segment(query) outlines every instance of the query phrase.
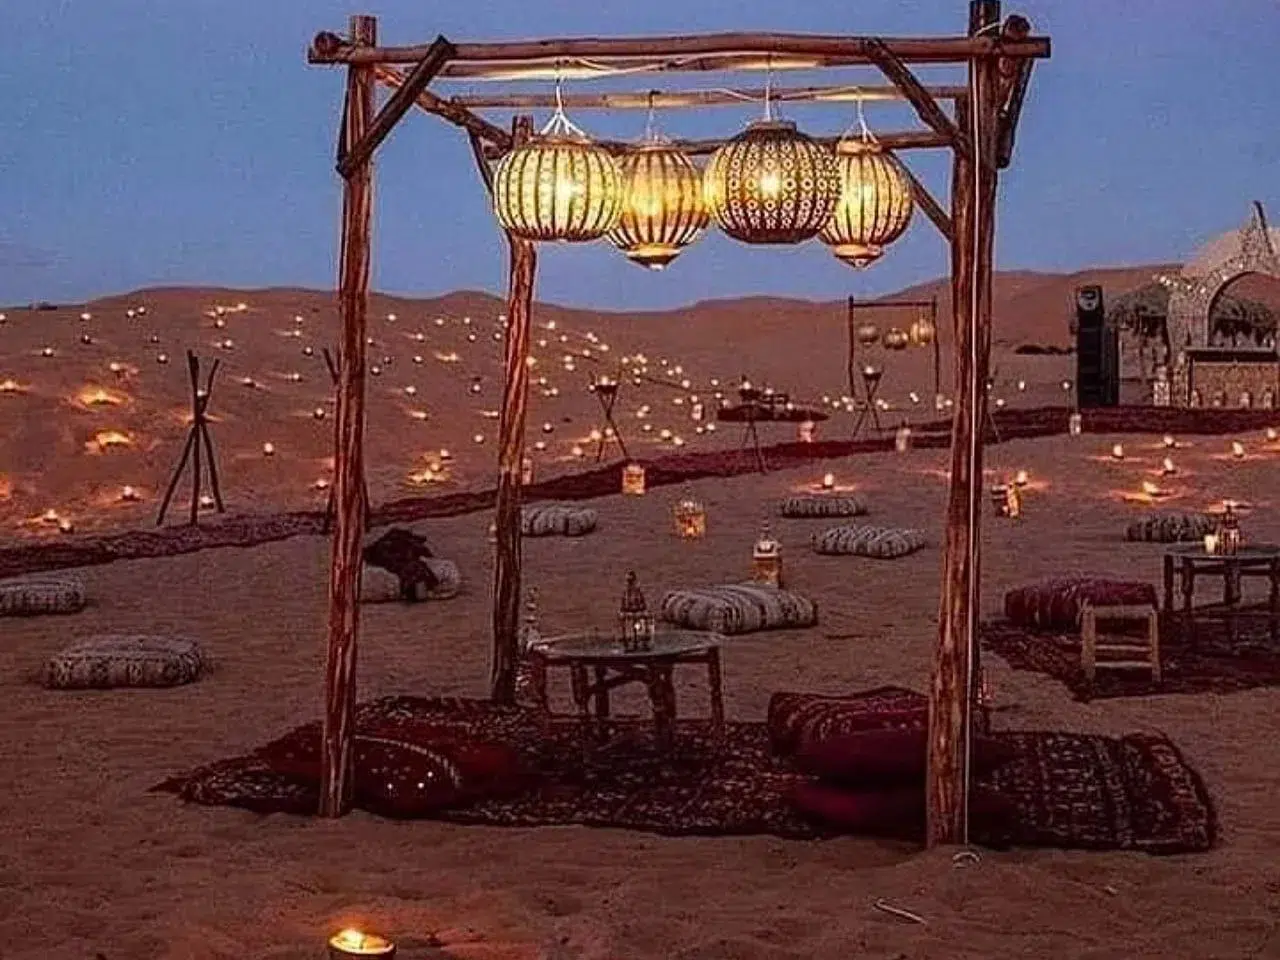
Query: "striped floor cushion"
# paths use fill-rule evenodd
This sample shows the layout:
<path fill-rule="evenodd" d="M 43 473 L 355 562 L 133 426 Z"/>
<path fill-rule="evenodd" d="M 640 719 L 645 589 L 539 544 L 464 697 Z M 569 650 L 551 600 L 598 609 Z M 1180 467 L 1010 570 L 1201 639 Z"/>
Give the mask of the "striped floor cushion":
<path fill-rule="evenodd" d="M 887 528 L 871 526 L 842 526 L 829 529 L 813 536 L 812 545 L 815 552 L 825 555 L 852 555 L 880 559 L 895 559 L 917 551 L 925 545 L 925 536 L 920 530 Z"/>
<path fill-rule="evenodd" d="M 85 586 L 77 580 L 68 578 L 28 578 L 0 581 L 0 616 L 28 616 L 78 612 L 86 606 Z"/>
<path fill-rule="evenodd" d="M 400 579 L 396 574 L 371 564 L 365 564 L 362 571 L 361 586 L 361 601 L 367 603 L 384 603 L 405 600 Z M 456 596 L 461 590 L 462 577 L 459 569 L 453 561 L 437 558 L 433 558 L 423 561 L 437 579 L 436 587 L 419 594 L 419 600 L 445 600 Z"/>
<path fill-rule="evenodd" d="M 1169 543 L 1201 541 L 1205 535 L 1213 532 L 1216 527 L 1216 520 L 1212 517 L 1204 514 L 1177 512 L 1163 512 L 1153 514 L 1128 525 L 1125 538 L 1130 541 Z"/>
<path fill-rule="evenodd" d="M 667 593 L 661 602 L 661 618 L 669 623 L 695 630 L 713 630 L 728 635 L 742 634 L 766 630 L 807 627 L 815 625 L 818 619 L 816 604 L 803 596 L 765 584 L 747 583 L 675 590 Z"/>
<path fill-rule="evenodd" d="M 106 635 L 77 642 L 51 657 L 45 666 L 43 677 L 45 686 L 55 689 L 104 689 L 124 687 L 170 687 L 190 683 L 198 679 L 208 664 L 197 642 L 176 637 L 132 635 Z"/>
<path fill-rule="evenodd" d="M 854 496 L 793 496 L 781 501 L 780 512 L 783 517 L 794 518 L 832 518 L 860 516 L 867 513 L 867 508 L 861 500 Z"/>
<path fill-rule="evenodd" d="M 886 686 L 848 695 L 825 695 L 795 692 L 776 692 L 770 699 L 767 714 L 767 726 L 773 748 L 779 754 L 792 755 L 807 745 L 846 734 L 885 729 L 915 729 L 927 724 L 927 699 L 923 694 L 900 687 Z"/>
<path fill-rule="evenodd" d="M 1157 606 L 1156 588 L 1148 582 L 1077 576 L 1050 579 L 1012 589 L 1005 594 L 1004 603 L 1005 616 L 1013 624 L 1028 630 L 1051 632 L 1071 632 L 1078 629 L 1081 613 L 1085 602 L 1098 606 L 1127 605 L 1144 605 Z"/>
<path fill-rule="evenodd" d="M 597 513 L 594 509 L 552 504 L 536 504 L 522 508 L 522 534 L 527 537 L 550 536 L 556 535 L 574 537 L 585 535 L 595 530 L 598 518 Z"/>

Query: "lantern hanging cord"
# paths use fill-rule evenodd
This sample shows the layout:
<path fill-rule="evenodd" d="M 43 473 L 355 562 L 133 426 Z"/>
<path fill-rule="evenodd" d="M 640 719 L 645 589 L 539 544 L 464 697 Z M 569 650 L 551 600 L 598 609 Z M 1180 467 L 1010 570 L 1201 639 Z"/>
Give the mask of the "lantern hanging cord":
<path fill-rule="evenodd" d="M 540 136 L 569 136 L 585 139 L 587 135 L 568 118 L 564 111 L 562 87 L 563 83 L 561 64 L 557 60 L 554 87 L 555 105 L 552 115 L 540 132 Z"/>
<path fill-rule="evenodd" d="M 856 125 L 863 143 L 872 144 L 878 142 L 866 122 L 864 108 L 864 98 L 859 87 L 848 88 L 854 94 L 856 106 L 856 113 L 855 120 L 841 135 L 841 140 L 847 139 L 853 132 Z"/>
<path fill-rule="evenodd" d="M 772 54 L 767 59 L 767 66 L 764 96 L 764 118 L 766 122 L 774 120 L 773 111 L 773 99 L 772 95 L 773 75 L 773 67 Z"/>

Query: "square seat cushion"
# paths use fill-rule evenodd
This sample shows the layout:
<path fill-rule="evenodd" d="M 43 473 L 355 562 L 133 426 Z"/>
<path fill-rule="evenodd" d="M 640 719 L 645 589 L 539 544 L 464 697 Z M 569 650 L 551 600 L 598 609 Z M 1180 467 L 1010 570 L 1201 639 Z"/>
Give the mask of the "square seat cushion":
<path fill-rule="evenodd" d="M 746 583 L 674 590 L 667 593 L 661 602 L 661 620 L 693 630 L 715 630 L 728 636 L 766 630 L 810 627 L 818 623 L 817 605 L 811 600 L 798 594 L 765 584 Z"/>
<path fill-rule="evenodd" d="M 201 676 L 208 663 L 196 641 L 177 637 L 126 635 L 106 635 L 77 642 L 55 654 L 46 662 L 43 674 L 44 685 L 53 689 L 106 689 L 124 687 L 172 687 L 193 682 Z"/>
<path fill-rule="evenodd" d="M 1159 512 L 1129 524 L 1126 530 L 1126 540 L 1133 541 L 1172 543 L 1201 541 L 1205 535 L 1215 531 L 1217 521 L 1212 517 L 1205 514 L 1178 512 Z"/>
<path fill-rule="evenodd" d="M 1144 605 L 1157 606 L 1156 588 L 1148 582 L 1078 576 L 1048 579 L 1013 589 L 1006 593 L 1004 600 L 1005 617 L 1014 625 L 1027 630 L 1046 632 L 1071 632 L 1078 628 L 1083 607 L 1087 603 L 1097 606 L 1126 605 Z"/>
<path fill-rule="evenodd" d="M 888 729 L 923 729 L 927 722 L 928 700 L 922 693 L 895 686 L 885 686 L 847 695 L 828 695 L 797 692 L 778 692 L 773 694 L 768 705 L 767 724 L 771 745 L 779 755 L 792 755 L 811 744 L 845 734 Z"/>
<path fill-rule="evenodd" d="M 576 537 L 588 534 L 595 530 L 598 520 L 597 512 L 589 508 L 552 504 L 534 504 L 523 508 L 521 518 L 521 534 L 526 537 L 559 536 Z"/>
<path fill-rule="evenodd" d="M 824 555 L 851 555 L 879 559 L 894 559 L 905 556 L 922 548 L 926 541 L 923 533 L 919 530 L 887 528 L 871 526 L 841 526 L 829 529 L 812 537 L 812 547 L 816 553 Z"/>
<path fill-rule="evenodd" d="M 79 612 L 86 606 L 86 596 L 83 584 L 74 578 L 33 577 L 0 581 L 0 616 L 30 616 Z"/>
<path fill-rule="evenodd" d="M 780 515 L 789 518 L 833 518 L 861 516 L 867 513 L 866 505 L 857 497 L 845 495 L 815 495 L 811 496 L 795 496 L 787 498 L 780 503 Z"/>

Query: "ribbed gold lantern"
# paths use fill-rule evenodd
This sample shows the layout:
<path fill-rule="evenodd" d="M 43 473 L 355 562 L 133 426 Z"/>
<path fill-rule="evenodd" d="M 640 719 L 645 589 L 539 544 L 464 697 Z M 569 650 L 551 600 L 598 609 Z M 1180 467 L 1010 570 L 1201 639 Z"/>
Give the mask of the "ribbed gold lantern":
<path fill-rule="evenodd" d="M 650 269 L 661 269 L 674 260 L 685 247 L 697 240 L 707 226 L 709 219 L 702 192 L 702 175 L 689 158 L 666 141 L 651 137 L 621 157 L 619 162 L 622 178 L 621 213 L 616 226 L 608 233 L 607 239 L 616 246 L 633 262 Z"/>
<path fill-rule="evenodd" d="M 899 161 L 866 134 L 859 139 L 846 138 L 838 144 L 836 155 L 841 183 L 841 195 L 833 216 L 821 231 L 821 237 L 839 260 L 858 268 L 864 267 L 881 256 L 885 247 L 902 235 L 910 222 L 914 206 L 909 180 Z"/>
<path fill-rule="evenodd" d="M 595 144 L 558 109 L 542 132 L 527 143 L 517 146 L 502 158 L 494 171 L 493 186 L 494 211 L 500 224 L 516 237 L 536 241 L 588 242 L 600 238 L 616 225 L 621 211 L 622 174 L 616 161 L 605 148 Z"/>
<path fill-rule="evenodd" d="M 725 233 L 742 242 L 754 244 L 796 244 L 815 237 L 831 218 L 840 196 L 840 177 L 834 154 L 799 131 L 793 122 L 768 119 L 756 122 L 713 153 L 704 173 L 704 198 L 710 214 Z"/>

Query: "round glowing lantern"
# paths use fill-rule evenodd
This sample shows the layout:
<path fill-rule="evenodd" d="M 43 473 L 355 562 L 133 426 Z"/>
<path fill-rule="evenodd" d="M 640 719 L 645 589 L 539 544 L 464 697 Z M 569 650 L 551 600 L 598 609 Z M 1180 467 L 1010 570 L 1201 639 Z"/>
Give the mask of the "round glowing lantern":
<path fill-rule="evenodd" d="M 936 337 L 936 326 L 928 316 L 922 316 L 913 322 L 909 330 L 909 337 L 912 344 L 923 346 L 929 346 Z"/>
<path fill-rule="evenodd" d="M 841 185 L 840 199 L 830 220 L 821 230 L 821 237 L 838 259 L 857 268 L 864 267 L 880 257 L 885 247 L 901 236 L 909 224 L 913 210 L 913 201 L 908 176 L 898 160 L 867 135 L 860 139 L 844 139 L 837 145 L 836 156 Z"/>
<path fill-rule="evenodd" d="M 498 162 L 493 178 L 494 213 L 502 227 L 516 237 L 534 241 L 584 242 L 599 239 L 616 225 L 621 211 L 622 175 L 617 163 L 606 149 L 594 143 L 558 109 L 542 132 L 528 142 L 515 147 Z"/>
<path fill-rule="evenodd" d="M 892 328 L 883 335 L 883 343 L 886 348 L 891 350 L 898 351 L 905 349 L 910 343 L 910 337 L 907 332 L 899 328 Z"/>
<path fill-rule="evenodd" d="M 815 237 L 831 218 L 840 196 L 840 179 L 834 153 L 797 130 L 795 123 L 770 119 L 754 122 L 748 128 L 715 151 L 704 173 L 704 198 L 711 216 L 726 234 L 748 244 L 795 244 Z"/>
<path fill-rule="evenodd" d="M 878 327 L 870 322 L 859 326 L 856 331 L 856 336 L 859 343 L 865 346 L 871 346 L 877 343 L 880 339 L 881 333 Z"/>
<path fill-rule="evenodd" d="M 702 194 L 702 175 L 689 158 L 668 143 L 658 139 L 649 139 L 624 155 L 619 162 L 622 177 L 621 212 L 616 225 L 606 237 L 633 262 L 650 269 L 661 269 L 674 260 L 684 248 L 699 238 L 710 220 Z"/>

